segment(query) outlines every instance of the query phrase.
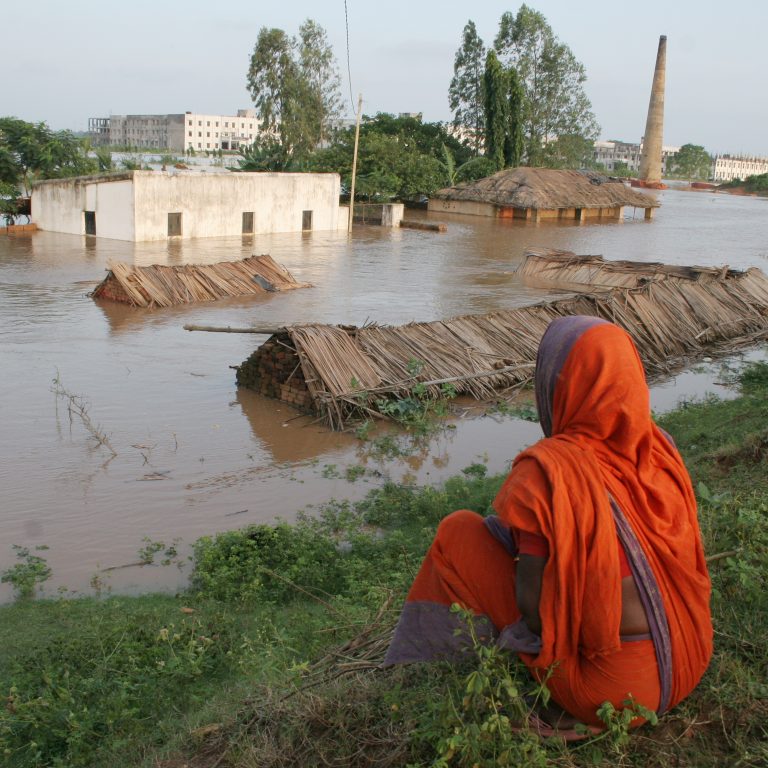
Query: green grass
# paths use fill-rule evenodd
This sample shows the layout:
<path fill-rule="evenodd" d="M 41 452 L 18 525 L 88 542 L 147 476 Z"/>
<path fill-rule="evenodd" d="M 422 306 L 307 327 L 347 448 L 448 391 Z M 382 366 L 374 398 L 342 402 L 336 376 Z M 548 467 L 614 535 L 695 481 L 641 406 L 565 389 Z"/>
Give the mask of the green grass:
<path fill-rule="evenodd" d="M 768 502 L 765 444 L 768 412 L 768 364 L 756 364 L 740 375 L 741 394 L 736 400 L 692 402 L 659 419 L 683 451 L 699 495 L 701 524 L 707 553 L 720 555 L 711 565 L 716 648 L 712 664 L 696 691 L 657 724 L 630 734 L 618 713 L 605 712 L 611 726 L 607 735 L 574 748 L 540 741 L 509 727 L 525 708 L 522 694 L 543 695 L 516 660 L 482 645 L 463 667 L 437 665 L 340 675 L 332 650 L 354 637 L 378 637 L 364 630 L 386 604 L 373 629 L 389 626 L 441 518 L 450 510 L 467 507 L 486 514 L 503 476 L 487 476 L 484 464 L 474 464 L 439 488 L 384 485 L 358 503 L 334 502 L 292 525 L 256 526 L 201 539 L 195 545 L 195 572 L 190 590 L 178 596 L 149 595 L 135 598 L 24 600 L 0 610 L 0 767 L 19 768 L 50 766 L 242 767 L 311 765 L 462 766 L 763 766 L 768 764 Z"/>

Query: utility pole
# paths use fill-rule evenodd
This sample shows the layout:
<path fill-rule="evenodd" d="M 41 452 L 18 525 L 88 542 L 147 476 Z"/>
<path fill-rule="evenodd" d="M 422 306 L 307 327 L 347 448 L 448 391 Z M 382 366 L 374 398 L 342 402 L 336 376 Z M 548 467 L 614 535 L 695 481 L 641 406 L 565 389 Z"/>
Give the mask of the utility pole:
<path fill-rule="evenodd" d="M 355 138 L 353 159 L 351 183 L 349 210 L 348 232 L 352 231 L 354 208 L 354 202 L 356 175 L 357 158 L 358 154 L 359 139 L 360 125 L 362 109 L 362 94 L 359 94 L 358 106 L 356 120 Z"/>

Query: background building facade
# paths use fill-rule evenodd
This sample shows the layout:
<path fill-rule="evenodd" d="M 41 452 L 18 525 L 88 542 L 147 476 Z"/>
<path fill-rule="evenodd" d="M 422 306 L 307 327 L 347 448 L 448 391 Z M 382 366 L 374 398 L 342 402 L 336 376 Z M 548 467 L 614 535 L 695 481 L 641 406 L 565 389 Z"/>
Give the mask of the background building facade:
<path fill-rule="evenodd" d="M 740 155 L 723 154 L 715 157 L 712 174 L 712 178 L 716 182 L 731 181 L 736 178 L 745 179 L 749 176 L 760 175 L 768 172 L 768 158 L 764 158 Z"/>
<path fill-rule="evenodd" d="M 628 171 L 639 172 L 640 162 L 643 146 L 642 142 L 638 144 L 618 141 L 595 141 L 593 159 L 608 171 L 613 171 L 624 166 Z M 670 160 L 676 155 L 680 148 L 675 146 L 662 146 L 662 173 L 667 173 L 671 166 Z M 617 163 L 625 165 L 617 165 Z"/>
<path fill-rule="evenodd" d="M 254 109 L 241 109 L 234 115 L 214 115 L 189 112 L 182 114 L 150 115 L 114 115 L 107 118 L 89 118 L 89 135 L 93 144 L 97 146 L 105 145 L 158 150 L 166 149 L 176 152 L 234 151 L 243 146 L 252 144 L 259 135 L 259 123 Z"/>

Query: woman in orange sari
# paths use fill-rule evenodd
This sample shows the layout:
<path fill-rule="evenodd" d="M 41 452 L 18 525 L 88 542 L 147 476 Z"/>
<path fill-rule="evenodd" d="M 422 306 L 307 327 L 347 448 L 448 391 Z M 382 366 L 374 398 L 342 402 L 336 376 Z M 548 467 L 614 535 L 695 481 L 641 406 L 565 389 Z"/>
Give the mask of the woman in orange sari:
<path fill-rule="evenodd" d="M 449 609 L 455 602 L 475 613 L 500 646 L 517 652 L 537 680 L 545 680 L 554 701 L 572 718 L 593 726 L 602 725 L 595 711 L 607 700 L 619 710 L 629 699 L 660 715 L 688 695 L 700 680 L 712 653 L 712 630 L 709 606 L 710 583 L 702 547 L 695 500 L 689 476 L 672 439 L 652 422 L 643 366 L 628 334 L 616 326 L 594 317 L 574 316 L 552 321 L 540 343 L 535 378 L 537 405 L 545 438 L 519 455 L 493 504 L 498 516 L 484 518 L 466 509 L 450 514 L 443 521 L 408 596 L 385 665 L 454 657 L 466 650 L 466 636 L 460 632 L 462 619 Z"/>

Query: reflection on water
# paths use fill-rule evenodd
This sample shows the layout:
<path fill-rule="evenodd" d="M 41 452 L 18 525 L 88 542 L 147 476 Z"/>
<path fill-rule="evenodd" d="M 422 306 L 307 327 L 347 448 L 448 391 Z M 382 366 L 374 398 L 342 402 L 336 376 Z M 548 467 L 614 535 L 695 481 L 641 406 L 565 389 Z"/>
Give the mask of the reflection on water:
<path fill-rule="evenodd" d="M 359 498 L 384 476 L 421 482 L 437 481 L 480 459 L 501 472 L 520 448 L 538 439 L 538 426 L 511 419 L 462 419 L 413 457 L 390 459 L 371 457 L 352 434 L 332 434 L 283 405 L 235 388 L 232 366 L 241 363 L 265 337 L 185 332 L 184 323 L 239 326 L 312 321 L 361 324 L 368 320 L 393 324 L 508 308 L 544 298 L 540 289 L 517 281 L 513 272 L 527 246 L 554 247 L 618 258 L 739 267 L 766 266 L 768 222 L 765 200 L 667 191 L 656 221 L 582 225 L 532 224 L 447 215 L 432 217 L 449 225 L 445 234 L 360 227 L 350 240 L 345 233 L 313 233 L 136 244 L 41 232 L 31 237 L 0 237 L 0 399 L 3 503 L 0 512 L 0 571 L 12 562 L 11 544 L 48 545 L 56 584 L 84 590 L 97 567 L 132 562 L 144 536 L 169 541 L 181 535 L 187 543 L 200 535 L 253 522 L 292 517 L 298 509 L 332 498 Z M 140 265 L 208 263 L 268 252 L 314 288 L 158 310 L 140 310 L 90 299 L 87 295 L 115 259 Z M 112 460 L 50 389 L 56 376 L 68 391 L 84 398 L 90 420 L 108 436 L 118 455 Z M 674 404 L 679 396 L 714 388 L 715 371 L 689 375 L 654 391 L 656 409 Z M 160 569 L 128 569 L 111 574 L 116 589 L 175 585 L 184 575 Z M 343 467 L 360 464 L 366 472 L 355 484 L 345 480 Z"/>

